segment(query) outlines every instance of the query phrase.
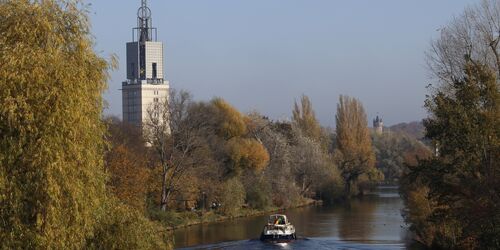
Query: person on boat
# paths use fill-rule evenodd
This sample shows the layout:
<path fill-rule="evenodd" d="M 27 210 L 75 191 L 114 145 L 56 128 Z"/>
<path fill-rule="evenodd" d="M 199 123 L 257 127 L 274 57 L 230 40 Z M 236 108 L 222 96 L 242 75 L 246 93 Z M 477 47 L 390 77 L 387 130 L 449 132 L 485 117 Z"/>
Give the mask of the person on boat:
<path fill-rule="evenodd" d="M 284 217 L 280 217 L 279 220 L 279 224 L 281 225 L 285 225 L 285 218 Z"/>
<path fill-rule="evenodd" d="M 282 217 L 277 217 L 275 220 L 274 224 L 277 225 L 284 225 L 285 223 L 284 218 Z"/>

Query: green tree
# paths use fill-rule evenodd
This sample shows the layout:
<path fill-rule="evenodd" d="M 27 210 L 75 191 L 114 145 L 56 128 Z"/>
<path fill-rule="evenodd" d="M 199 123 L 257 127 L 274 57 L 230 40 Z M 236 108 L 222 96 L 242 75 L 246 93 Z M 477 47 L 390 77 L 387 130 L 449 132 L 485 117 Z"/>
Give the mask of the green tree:
<path fill-rule="evenodd" d="M 363 106 L 357 99 L 341 95 L 337 106 L 336 123 L 336 142 L 335 157 L 345 185 L 345 192 L 347 196 L 351 195 L 352 189 L 352 185 L 356 183 L 361 176 L 365 176 L 374 181 L 380 180 L 380 173 L 375 167 L 375 157 L 372 146 L 371 139 L 366 116 Z"/>
<path fill-rule="evenodd" d="M 87 241 L 84 249 L 173 249 L 172 242 L 167 243 L 169 235 L 166 230 L 158 223 L 151 222 L 138 211 L 127 206 L 121 204 L 117 201 L 110 201 L 105 208 L 106 214 L 94 230 L 92 238 Z"/>
<path fill-rule="evenodd" d="M 245 191 L 244 187 L 238 178 L 231 178 L 223 182 L 221 186 L 221 190 L 219 196 L 221 204 L 222 204 L 220 210 L 223 214 L 228 215 L 234 215 L 241 208 L 244 203 L 245 199 Z"/>
<path fill-rule="evenodd" d="M 498 206 L 500 202 L 500 182 L 498 176 L 500 169 L 500 94 L 495 72 L 486 66 L 470 61 L 465 68 L 464 78 L 454 83 L 446 92 L 439 90 L 426 99 L 426 106 L 431 115 L 424 123 L 426 130 L 426 137 L 434 141 L 438 145 L 439 155 L 431 159 L 420 161 L 417 167 L 413 167 L 407 177 L 406 199 L 408 206 L 407 218 L 417 235 L 430 245 L 443 248 L 467 248 L 496 249 L 500 248 L 500 210 Z M 429 188 L 427 201 L 422 204 L 415 203 L 410 194 L 422 186 Z M 425 238 L 431 231 L 435 237 L 430 241 Z M 421 209 L 427 204 L 436 204 L 428 209 Z"/>

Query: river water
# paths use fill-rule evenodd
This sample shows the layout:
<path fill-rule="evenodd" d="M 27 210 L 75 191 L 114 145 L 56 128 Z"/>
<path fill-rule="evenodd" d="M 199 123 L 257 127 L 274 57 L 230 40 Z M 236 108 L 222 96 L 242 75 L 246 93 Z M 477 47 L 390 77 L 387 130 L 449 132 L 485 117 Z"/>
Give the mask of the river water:
<path fill-rule="evenodd" d="M 407 231 L 401 213 L 403 202 L 399 196 L 397 187 L 379 187 L 377 190 L 363 197 L 354 199 L 349 202 L 332 206 L 313 206 L 288 210 L 284 212 L 288 217 L 290 222 L 295 226 L 298 240 L 293 242 L 276 244 L 259 242 L 258 238 L 264 225 L 267 221 L 267 215 L 244 218 L 228 221 L 203 225 L 198 225 L 181 229 L 175 230 L 175 247 L 189 249 L 406 249 Z"/>

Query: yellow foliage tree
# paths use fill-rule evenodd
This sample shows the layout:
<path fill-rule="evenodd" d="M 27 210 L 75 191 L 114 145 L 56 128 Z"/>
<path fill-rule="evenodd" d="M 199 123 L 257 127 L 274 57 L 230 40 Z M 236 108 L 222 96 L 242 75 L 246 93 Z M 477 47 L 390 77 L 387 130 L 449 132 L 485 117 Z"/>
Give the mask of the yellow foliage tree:
<path fill-rule="evenodd" d="M 220 98 L 215 98 L 217 99 L 212 100 L 211 104 L 216 108 L 217 112 L 218 119 L 220 119 L 220 126 L 217 130 L 218 134 L 228 140 L 234 137 L 242 136 L 247 133 L 246 120 L 247 118 L 243 115 L 236 109 L 224 100 Z"/>
<path fill-rule="evenodd" d="M 269 155 L 265 147 L 260 143 L 254 139 L 238 138 L 232 138 L 226 145 L 233 169 L 237 171 L 241 169 L 250 169 L 259 172 L 265 168 L 269 162 Z"/>
<path fill-rule="evenodd" d="M 157 228 L 139 214 L 128 209 L 119 209 L 115 201 L 107 196 L 105 186 L 106 177 L 104 169 L 105 127 L 101 120 L 103 104 L 102 94 L 106 87 L 108 63 L 94 52 L 87 17 L 78 0 L 0 0 L 0 179 L 0 249 L 68 249 L 101 248 L 144 248 L 165 247 L 163 238 L 153 234 L 147 239 L 140 234 L 149 228 L 158 233 Z M 132 241 L 123 241 L 127 238 L 140 241 L 132 245 Z M 127 236 L 120 237 L 117 232 L 127 232 Z M 104 227 L 105 235 L 98 233 Z"/>
<path fill-rule="evenodd" d="M 315 113 L 313 109 L 312 104 L 308 96 L 302 94 L 300 105 L 296 102 L 294 104 L 294 108 L 292 112 L 294 122 L 303 133 L 308 137 L 320 143 L 322 134 L 321 127 L 319 123 L 316 118 Z"/>
<path fill-rule="evenodd" d="M 375 179 L 381 179 L 382 177 L 375 167 L 375 155 L 373 151 L 371 139 L 365 112 L 361 102 L 356 99 L 341 95 L 337 106 L 336 123 L 336 144 L 335 157 L 337 160 L 338 166 L 342 173 L 344 180 L 346 195 L 350 195 L 352 184 L 355 184 L 359 177 L 365 175 L 364 178 Z"/>
<path fill-rule="evenodd" d="M 0 241 L 5 248 L 41 248 L 58 249 L 81 248 L 86 238 L 90 237 L 100 215 L 99 210 L 105 198 L 105 177 L 103 165 L 104 135 L 105 129 L 101 121 L 103 103 L 102 94 L 106 86 L 108 63 L 94 53 L 86 19 L 74 1 L 0 1 L 0 63 L 0 140 Z"/>

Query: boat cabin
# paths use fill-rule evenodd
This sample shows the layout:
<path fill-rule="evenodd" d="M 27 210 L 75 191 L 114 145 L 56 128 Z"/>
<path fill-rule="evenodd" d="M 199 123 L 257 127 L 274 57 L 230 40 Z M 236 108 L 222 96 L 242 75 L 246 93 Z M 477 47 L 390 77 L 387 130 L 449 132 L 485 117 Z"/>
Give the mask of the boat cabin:
<path fill-rule="evenodd" d="M 270 215 L 268 221 L 268 225 L 285 225 L 289 224 L 289 223 L 286 216 L 281 214 L 273 214 L 275 215 Z"/>

